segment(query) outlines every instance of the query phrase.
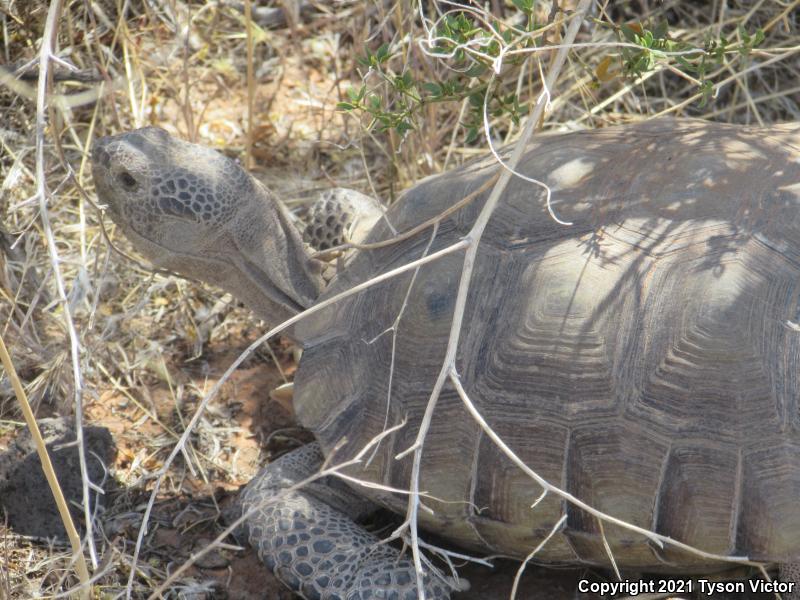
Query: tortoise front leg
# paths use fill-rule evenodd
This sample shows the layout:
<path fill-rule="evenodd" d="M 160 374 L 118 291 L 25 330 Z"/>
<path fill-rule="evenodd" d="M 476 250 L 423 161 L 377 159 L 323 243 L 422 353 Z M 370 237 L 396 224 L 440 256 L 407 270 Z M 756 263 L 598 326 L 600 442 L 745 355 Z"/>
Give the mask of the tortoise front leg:
<path fill-rule="evenodd" d="M 417 600 L 416 578 L 412 562 L 401 557 L 397 550 L 385 544 L 354 521 L 358 514 L 364 514 L 365 501 L 339 482 L 320 480 L 291 493 L 286 490 L 316 472 L 322 463 L 323 458 L 318 445 L 311 443 L 287 454 L 268 465 L 246 486 L 239 500 L 243 511 L 256 510 L 244 524 L 246 537 L 261 559 L 280 581 L 307 599 L 336 600 L 358 600 L 370 598 L 384 598 L 388 600 Z M 425 594 L 429 600 L 447 600 L 451 595 L 445 583 L 426 577 Z"/>

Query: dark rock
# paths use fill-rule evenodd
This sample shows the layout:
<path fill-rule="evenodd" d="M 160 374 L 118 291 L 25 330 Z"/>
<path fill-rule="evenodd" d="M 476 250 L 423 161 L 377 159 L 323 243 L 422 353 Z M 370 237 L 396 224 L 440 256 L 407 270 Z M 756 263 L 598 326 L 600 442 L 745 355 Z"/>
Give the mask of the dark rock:
<path fill-rule="evenodd" d="M 29 431 L 25 428 L 14 440 L 7 451 L 0 455 L 0 511 L 4 512 L 9 527 L 17 533 L 24 535 L 65 540 L 66 534 L 54 500 Z M 83 526 L 83 501 L 80 466 L 77 447 L 71 444 L 76 439 L 71 419 L 56 418 L 39 420 L 39 426 L 46 443 L 53 466 L 77 528 L 81 531 Z M 103 427 L 84 427 L 87 465 L 91 482 L 108 490 L 114 485 L 113 480 L 104 467 L 114 460 L 116 450 L 109 430 Z M 106 497 L 90 490 L 92 505 L 104 504 Z"/>

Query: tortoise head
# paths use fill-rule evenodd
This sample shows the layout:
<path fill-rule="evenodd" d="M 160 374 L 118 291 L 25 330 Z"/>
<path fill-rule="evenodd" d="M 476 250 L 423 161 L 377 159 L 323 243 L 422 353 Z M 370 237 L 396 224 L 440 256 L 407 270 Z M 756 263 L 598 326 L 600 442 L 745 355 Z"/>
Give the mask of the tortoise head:
<path fill-rule="evenodd" d="M 317 268 L 307 256 L 298 233 L 279 204 L 266 189 L 231 159 L 213 150 L 174 138 L 161 128 L 149 127 L 96 140 L 92 153 L 92 171 L 99 199 L 108 206 L 109 213 L 138 250 L 157 266 L 222 287 L 244 301 L 270 323 L 278 323 L 313 303 L 319 291 Z"/>

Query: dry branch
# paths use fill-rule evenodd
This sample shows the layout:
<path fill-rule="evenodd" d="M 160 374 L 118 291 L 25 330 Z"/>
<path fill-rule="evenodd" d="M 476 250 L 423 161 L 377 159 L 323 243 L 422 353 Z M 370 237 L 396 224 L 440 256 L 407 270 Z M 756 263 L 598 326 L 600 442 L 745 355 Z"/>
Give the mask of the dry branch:
<path fill-rule="evenodd" d="M 424 573 L 420 556 L 417 515 L 419 508 L 419 483 L 422 453 L 438 398 L 447 379 L 455 369 L 455 359 L 460 337 L 472 273 L 482 234 L 499 200 L 526 148 L 535 127 L 544 113 L 549 93 L 556 81 L 566 57 L 569 46 L 574 40 L 583 19 L 592 0 L 581 0 L 565 36 L 565 43 L 559 50 L 543 85 L 546 93 L 541 94 L 520 138 L 515 145 L 508 163 L 508 169 L 504 169 L 470 231 L 464 239 L 467 245 L 453 313 L 450 332 L 444 360 L 424 413 L 414 446 L 397 456 L 399 458 L 412 450 L 413 460 L 410 487 L 412 493 L 409 497 L 406 520 L 411 533 L 412 551 L 417 577 L 418 593 L 420 600 L 425 600 L 423 577 Z"/>
<path fill-rule="evenodd" d="M 48 10 L 46 24 L 39 55 L 39 77 L 37 87 L 36 118 L 36 182 L 40 216 L 50 258 L 52 271 L 56 286 L 66 328 L 68 332 L 73 377 L 74 395 L 76 443 L 78 451 L 82 484 L 87 547 L 94 567 L 99 565 L 94 540 L 93 516 L 91 508 L 90 482 L 86 460 L 82 422 L 83 416 L 83 384 L 81 368 L 80 341 L 73 321 L 61 271 L 59 254 L 51 226 L 48 211 L 48 203 L 49 195 L 46 184 L 44 145 L 46 123 L 45 114 L 49 84 L 49 64 L 54 55 L 54 46 L 57 34 L 57 26 L 61 12 L 61 0 L 52 0 Z M 88 573 L 82 555 L 75 558 L 79 576 L 85 583 L 88 579 Z M 81 593 L 88 597 L 89 589 L 85 588 Z"/>

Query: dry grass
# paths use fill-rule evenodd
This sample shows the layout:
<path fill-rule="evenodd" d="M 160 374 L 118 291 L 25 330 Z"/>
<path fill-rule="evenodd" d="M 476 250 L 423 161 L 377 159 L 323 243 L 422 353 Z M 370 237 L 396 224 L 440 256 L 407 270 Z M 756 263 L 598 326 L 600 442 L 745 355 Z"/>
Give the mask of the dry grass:
<path fill-rule="evenodd" d="M 121 451 L 115 474 L 125 489 L 97 523 L 97 593 L 112 596 L 125 589 L 144 493 L 201 398 L 227 363 L 263 329 L 235 300 L 212 289 L 157 274 L 121 258 L 107 244 L 93 197 L 87 151 L 95 137 L 153 123 L 244 160 L 249 148 L 255 172 L 293 207 L 301 207 L 319 191 L 333 185 L 357 188 L 390 201 L 414 181 L 485 151 L 485 141 L 466 144 L 460 104 L 430 104 L 417 114 L 408 135 L 370 131 L 354 117 L 335 111 L 348 89 L 364 82 L 390 106 L 391 87 L 356 62 L 364 48 L 390 44 L 395 55 L 388 65 L 399 73 L 406 66 L 419 80 L 436 82 L 453 75 L 447 62 L 428 57 L 417 42 L 424 34 L 416 2 L 307 1 L 299 14 L 254 11 L 279 22 L 273 29 L 252 25 L 253 74 L 248 80 L 246 20 L 236 1 L 65 1 L 58 27 L 57 55 L 78 71 L 53 63 L 43 151 L 47 207 L 68 303 L 61 303 L 36 190 L 36 62 L 49 6 L 39 2 L 0 0 L 3 70 L 0 74 L 0 312 L 3 336 L 38 416 L 73 413 L 76 385 L 65 317 L 68 310 L 81 346 L 79 367 L 85 422 L 110 426 Z M 763 124 L 800 118 L 800 2 L 649 1 L 596 4 L 594 26 L 581 28 L 577 41 L 597 44 L 573 50 L 560 75 L 546 127 L 596 127 L 657 114 L 687 115 L 729 122 Z M 251 476 L 258 462 L 258 445 L 228 403 L 275 357 L 290 376 L 294 365 L 290 349 L 280 342 L 244 364 L 245 372 L 202 419 L 190 439 L 189 462 L 171 466 L 153 518 L 183 532 L 190 528 L 174 521 L 181 511 L 199 509 L 204 519 L 213 520 L 215 487 L 231 489 Z M 632 81 L 618 77 L 600 82 L 597 67 L 619 48 L 597 45 L 617 39 L 603 24 L 667 17 L 674 35 L 696 46 L 721 31 L 735 40 L 738 26 L 764 29 L 766 38 L 750 55 L 730 55 L 713 76 L 720 85 L 715 99 L 701 106 L 695 84 L 666 67 Z M 58 594 L 75 584 L 65 548 L 40 546 L 2 529 L 0 536 L 0 599 Z M 158 526 L 152 526 L 134 580 L 134 596 L 142 596 L 165 579 L 174 566 L 159 546 Z M 521 71 L 504 73 L 496 85 L 519 93 L 523 106 L 534 104 L 541 90 L 534 60 Z M 22 424 L 7 377 L 0 378 L 0 439 L 9 439 Z M 520 130 L 507 119 L 494 119 L 490 125 L 497 141 L 513 140 Z M 196 571 L 173 583 L 171 594 L 203 587 Z M 511 18 L 511 3 L 489 2 L 497 16 Z M 108 221 L 108 235 L 121 250 L 131 249 Z M 252 128 L 247 120 L 248 93 L 254 94 Z"/>

